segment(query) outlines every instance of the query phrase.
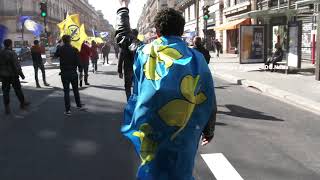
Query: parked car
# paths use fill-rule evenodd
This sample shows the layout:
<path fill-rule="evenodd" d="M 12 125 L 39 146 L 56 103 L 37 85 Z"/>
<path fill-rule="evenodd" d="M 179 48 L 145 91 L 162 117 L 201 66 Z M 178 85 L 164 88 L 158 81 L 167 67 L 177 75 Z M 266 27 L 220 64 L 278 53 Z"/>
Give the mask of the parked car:
<path fill-rule="evenodd" d="M 15 47 L 17 48 L 13 48 L 13 49 L 16 53 L 18 57 L 19 60 L 21 61 L 32 60 L 31 53 L 31 51 L 29 47 L 21 47 L 23 48 Z"/>
<path fill-rule="evenodd" d="M 56 46 L 52 46 L 48 48 L 49 53 L 50 57 L 53 57 L 56 51 Z"/>
<path fill-rule="evenodd" d="M 32 50 L 28 47 L 23 47 L 25 48 L 21 48 L 20 54 L 17 56 L 19 57 L 21 61 L 30 60 L 32 60 L 31 51 Z"/>

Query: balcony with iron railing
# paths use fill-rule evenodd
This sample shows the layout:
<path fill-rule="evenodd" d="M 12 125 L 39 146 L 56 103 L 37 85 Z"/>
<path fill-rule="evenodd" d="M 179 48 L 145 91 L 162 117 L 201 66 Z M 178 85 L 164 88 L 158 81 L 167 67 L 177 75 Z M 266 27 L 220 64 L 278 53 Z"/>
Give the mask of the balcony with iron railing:
<path fill-rule="evenodd" d="M 320 1 L 316 0 L 290 0 L 290 4 L 289 5 L 289 0 L 257 0 L 257 8 L 258 10 L 275 9 L 295 9 L 299 10 L 300 13 L 305 13 L 309 14 L 318 13 L 319 11 L 319 7 Z"/>
<path fill-rule="evenodd" d="M 236 6 L 247 3 L 250 3 L 250 0 L 235 0 L 233 1 L 229 0 L 225 0 L 224 3 L 224 7 L 227 8 L 231 7 Z"/>
<path fill-rule="evenodd" d="M 176 0 L 176 3 L 177 7 L 183 7 L 189 4 L 191 4 L 195 2 L 195 0 Z"/>
<path fill-rule="evenodd" d="M 241 13 L 245 12 L 250 11 L 251 7 L 251 0 L 224 0 L 224 7 L 223 12 L 225 16 L 232 16 Z"/>
<path fill-rule="evenodd" d="M 288 6 L 289 0 L 257 0 L 257 7 L 259 10 L 264 9 L 279 9 L 288 8 Z M 294 9 L 295 7 L 295 2 L 297 2 L 297 0 L 290 0 L 290 9 Z"/>

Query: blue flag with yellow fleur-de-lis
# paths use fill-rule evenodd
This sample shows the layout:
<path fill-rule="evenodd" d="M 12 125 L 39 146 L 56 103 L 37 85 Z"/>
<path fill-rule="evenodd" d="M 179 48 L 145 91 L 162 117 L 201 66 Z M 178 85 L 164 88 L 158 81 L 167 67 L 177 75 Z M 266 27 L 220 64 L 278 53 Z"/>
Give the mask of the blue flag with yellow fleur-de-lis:
<path fill-rule="evenodd" d="M 141 159 L 141 164 L 137 174 L 137 180 L 193 180 L 192 176 L 194 161 L 202 131 L 208 122 L 214 106 L 215 106 L 215 98 L 213 81 L 211 73 L 205 60 L 202 54 L 193 49 L 190 49 L 180 37 L 160 37 L 150 44 L 140 47 L 137 51 L 134 66 L 134 90 L 133 94 L 130 98 L 125 110 L 125 118 L 121 130 L 124 135 L 130 139 Z"/>

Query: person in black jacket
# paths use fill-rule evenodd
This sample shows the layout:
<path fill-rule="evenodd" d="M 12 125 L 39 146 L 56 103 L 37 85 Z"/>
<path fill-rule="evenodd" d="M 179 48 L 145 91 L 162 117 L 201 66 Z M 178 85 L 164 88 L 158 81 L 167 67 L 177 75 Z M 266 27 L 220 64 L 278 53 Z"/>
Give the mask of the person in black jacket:
<path fill-rule="evenodd" d="M 34 46 L 32 46 L 31 50 L 31 54 L 33 62 L 35 77 L 36 84 L 37 88 L 41 88 L 40 84 L 39 83 L 38 77 L 38 73 L 39 67 L 42 73 L 43 81 L 43 82 L 45 86 L 49 86 L 49 85 L 46 81 L 45 66 L 44 68 L 43 60 L 41 54 L 44 53 L 39 44 L 39 41 L 37 40 L 34 41 Z"/>
<path fill-rule="evenodd" d="M 77 109 L 81 110 L 85 110 L 82 104 L 81 103 L 79 91 L 78 86 L 78 76 L 77 69 L 80 65 L 80 59 L 78 50 L 71 45 L 71 36 L 65 34 L 62 38 L 64 45 L 59 48 L 56 53 L 55 56 L 60 58 L 60 67 L 61 73 L 60 73 L 63 86 L 64 90 L 65 110 L 65 115 L 70 116 L 71 114 L 70 107 L 71 109 L 70 100 L 70 85 L 71 83 L 72 87 L 77 107 Z"/>
<path fill-rule="evenodd" d="M 267 62 L 264 64 L 267 66 L 267 70 L 269 70 L 269 65 L 272 64 L 272 70 L 270 71 L 274 71 L 275 64 L 278 62 L 282 61 L 283 57 L 283 51 L 281 45 L 278 43 L 276 43 L 275 46 L 276 50 L 273 54 L 271 58 L 269 58 Z"/>
<path fill-rule="evenodd" d="M 219 59 L 219 54 L 222 53 L 222 45 L 219 41 L 219 40 L 214 37 L 212 41 L 212 43 L 213 47 L 216 52 L 217 59 L 218 57 Z"/>
<path fill-rule="evenodd" d="M 195 49 L 202 53 L 208 65 L 210 63 L 210 59 L 211 57 L 209 52 L 202 44 L 202 42 L 201 37 L 197 36 L 194 39 L 193 44 L 194 42 L 194 49 Z"/>
<path fill-rule="evenodd" d="M 127 32 L 129 36 L 123 37 L 123 39 L 119 38 L 117 39 L 120 47 L 120 53 L 119 57 L 118 70 L 119 76 L 122 80 L 124 75 L 124 83 L 127 100 L 128 100 L 131 95 L 131 90 L 133 78 L 133 64 L 136 50 L 141 44 L 142 46 L 142 42 L 137 39 L 138 33 L 137 29 L 133 29 L 129 32 Z M 120 35 L 119 30 L 117 36 L 120 37 Z M 129 41 L 130 43 L 126 42 Z"/>
<path fill-rule="evenodd" d="M 107 60 L 107 64 L 109 64 L 109 55 L 111 47 L 108 43 L 104 43 L 104 44 L 101 49 L 103 57 L 103 66 L 105 64 L 105 60 Z"/>
<path fill-rule="evenodd" d="M 118 60 L 119 56 L 119 46 L 115 43 L 113 43 L 113 45 L 115 53 L 115 56 Z"/>
<path fill-rule="evenodd" d="M 21 84 L 19 79 L 19 75 L 22 79 L 26 79 L 22 71 L 20 64 L 18 60 L 17 55 L 12 49 L 12 40 L 8 39 L 4 40 L 4 46 L 5 46 L 4 50 L 0 50 L 0 80 L 2 81 L 3 99 L 6 114 L 10 114 L 11 113 L 9 103 L 10 105 L 10 86 L 12 85 L 17 96 L 20 102 L 20 109 L 25 110 L 30 103 L 26 102 L 25 99 L 24 95 L 21 88 Z"/>

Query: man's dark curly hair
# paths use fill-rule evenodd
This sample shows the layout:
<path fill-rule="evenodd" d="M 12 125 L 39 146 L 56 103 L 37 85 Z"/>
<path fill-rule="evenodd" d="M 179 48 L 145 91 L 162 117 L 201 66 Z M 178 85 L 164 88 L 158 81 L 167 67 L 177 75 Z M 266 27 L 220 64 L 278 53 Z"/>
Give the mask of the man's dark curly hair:
<path fill-rule="evenodd" d="M 158 33 L 160 33 L 161 36 L 182 36 L 184 32 L 185 20 L 184 18 L 180 12 L 174 9 L 170 8 L 168 8 L 161 10 L 156 16 L 154 22 L 156 28 Z"/>

